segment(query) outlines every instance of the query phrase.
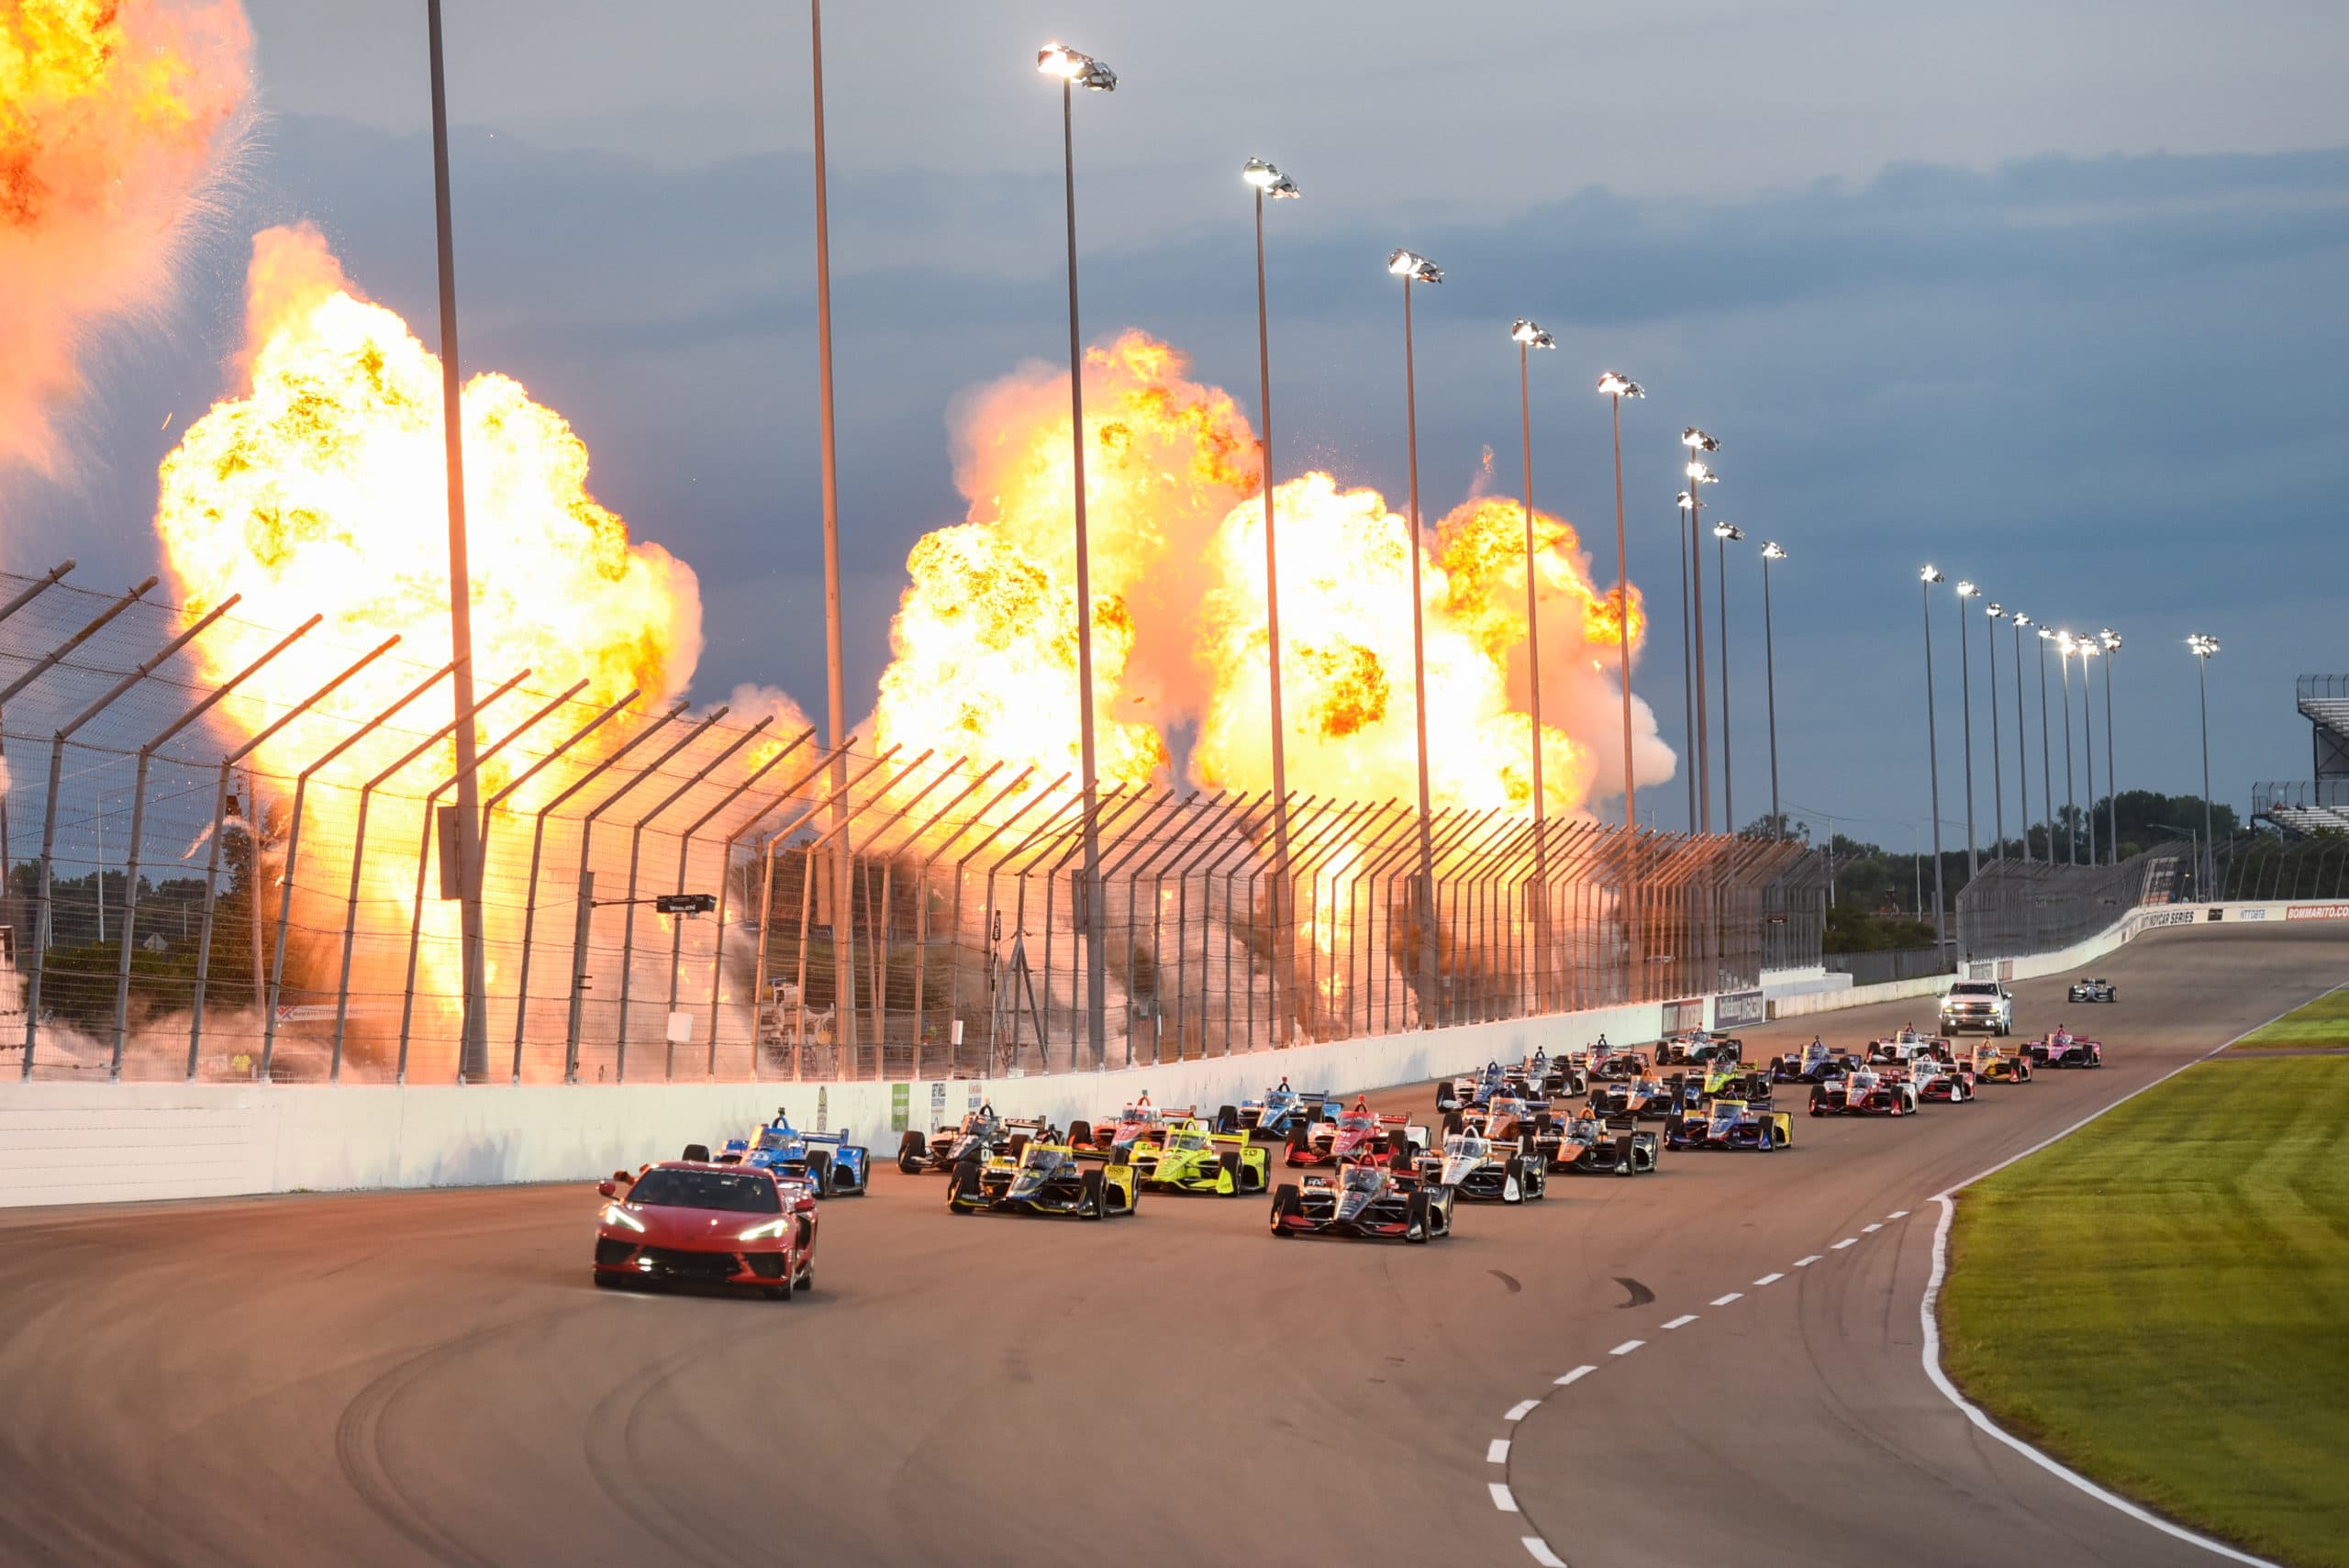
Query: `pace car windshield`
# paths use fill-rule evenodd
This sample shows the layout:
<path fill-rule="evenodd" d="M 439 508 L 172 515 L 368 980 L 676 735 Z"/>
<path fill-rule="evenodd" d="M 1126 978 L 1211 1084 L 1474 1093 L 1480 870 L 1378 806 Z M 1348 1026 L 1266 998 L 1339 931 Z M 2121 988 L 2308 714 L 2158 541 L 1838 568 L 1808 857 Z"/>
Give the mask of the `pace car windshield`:
<path fill-rule="evenodd" d="M 637 1205 L 748 1213 L 777 1213 L 782 1207 L 775 1183 L 764 1175 L 710 1171 L 691 1171 L 657 1168 L 640 1176 L 625 1201 Z"/>

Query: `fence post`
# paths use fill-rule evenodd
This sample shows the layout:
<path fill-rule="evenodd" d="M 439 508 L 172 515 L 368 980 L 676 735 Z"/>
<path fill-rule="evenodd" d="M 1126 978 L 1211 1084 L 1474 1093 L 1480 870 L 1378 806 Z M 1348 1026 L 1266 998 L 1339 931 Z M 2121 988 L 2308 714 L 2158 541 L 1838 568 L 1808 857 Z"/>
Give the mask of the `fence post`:
<path fill-rule="evenodd" d="M 965 869 L 969 862 L 1029 812 L 1066 784 L 1072 775 L 1066 772 L 1031 795 L 955 862 L 955 887 L 951 917 L 953 939 L 950 948 L 948 982 L 951 1047 L 953 1025 L 961 1021 L 956 1009 L 959 991 L 959 961 L 962 949 L 960 918 Z M 987 897 L 982 911 L 980 943 L 990 944 L 989 919 L 993 907 L 994 878 L 1000 858 L 988 868 Z M 954 1049 L 949 1066 L 950 1073 L 959 1068 L 963 1053 Z M 1032 767 L 1022 773 L 1005 793 L 1017 786 L 1032 774 Z M 992 984 L 992 946 L 988 946 L 989 978 Z M 993 1006 L 991 994 L 989 1026 L 992 1029 Z"/>
<path fill-rule="evenodd" d="M 923 1017 L 926 1003 L 925 967 L 928 940 L 928 888 L 930 867 L 963 834 L 991 813 L 995 806 L 1033 773 L 1033 766 L 1025 768 L 975 812 L 972 818 L 937 843 L 921 862 L 917 873 L 921 893 L 917 902 L 914 965 L 914 1006 L 912 1026 L 914 1051 L 911 1078 L 920 1080 L 924 1056 Z M 916 837 L 925 837 L 954 807 L 986 783 L 1005 764 L 994 762 L 930 819 Z M 949 1007 L 951 1018 L 952 999 L 950 994 Z"/>

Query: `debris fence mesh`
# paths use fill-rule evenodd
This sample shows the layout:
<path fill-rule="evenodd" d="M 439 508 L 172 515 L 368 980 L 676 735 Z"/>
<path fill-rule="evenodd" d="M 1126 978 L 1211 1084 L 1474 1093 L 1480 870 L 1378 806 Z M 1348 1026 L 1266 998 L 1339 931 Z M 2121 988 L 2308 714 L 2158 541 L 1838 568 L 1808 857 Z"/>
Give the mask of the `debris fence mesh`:
<path fill-rule="evenodd" d="M 1819 860 L 1795 842 L 1668 834 L 1496 811 L 1439 810 L 1424 827 L 1410 805 L 1164 786 L 1104 785 L 1090 806 L 1069 773 L 863 743 L 829 751 L 796 714 L 695 710 L 655 694 L 543 690 L 529 670 L 476 673 L 484 997 L 471 1054 L 488 1082 L 936 1078 L 1123 1066 L 1753 987 L 1764 969 L 1818 964 L 1825 900 Z M 0 573 L 0 733 L 6 737 L 0 890 L 1 1040 L 27 1077 L 450 1083 L 465 1066 L 451 672 L 429 648 L 204 616 L 153 596 Z"/>

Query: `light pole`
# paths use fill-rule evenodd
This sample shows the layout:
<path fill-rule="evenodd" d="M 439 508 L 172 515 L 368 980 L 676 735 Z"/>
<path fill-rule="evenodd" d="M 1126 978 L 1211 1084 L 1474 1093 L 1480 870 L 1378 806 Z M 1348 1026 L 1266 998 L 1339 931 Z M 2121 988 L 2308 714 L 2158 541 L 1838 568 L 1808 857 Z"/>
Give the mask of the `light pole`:
<path fill-rule="evenodd" d="M 2044 653 L 2056 634 L 2050 628 L 2041 625 L 2036 633 L 2039 655 L 2038 665 L 2043 738 L 2043 794 L 2047 817 L 2047 862 L 2052 866 L 2055 862 L 2055 824 L 2052 788 L 2052 753 L 2050 735 L 2048 690 L 2044 676 Z"/>
<path fill-rule="evenodd" d="M 1547 915 L 1547 889 L 1540 655 L 1539 651 L 1536 550 L 1533 519 L 1530 407 L 1530 352 L 1536 349 L 1555 349 L 1554 337 L 1527 317 L 1514 321 L 1509 335 L 1520 350 L 1521 429 L 1524 490 L 1523 508 L 1528 650 L 1531 688 L 1530 730 L 1535 855 L 1535 905 L 1533 909 L 1537 953 L 1536 995 L 1539 1002 L 1549 970 L 1550 934 Z"/>
<path fill-rule="evenodd" d="M 1967 643 L 1967 600 L 1978 595 L 1978 587 L 1971 581 L 1960 580 L 1955 590 L 1960 602 L 1963 759 L 1964 768 L 1969 882 L 1978 873 L 1977 840 L 1972 788 L 1970 713 L 1970 655 Z"/>
<path fill-rule="evenodd" d="M 1720 668 L 1720 703 L 1723 717 L 1722 731 L 1724 804 L 1723 831 L 1733 834 L 1737 831 L 1733 805 L 1729 640 L 1726 612 L 1726 575 L 1725 552 L 1727 543 L 1743 539 L 1743 530 L 1725 521 L 1717 521 L 1712 530 L 1717 541 L 1717 594 L 1719 608 L 1719 646 Z"/>
<path fill-rule="evenodd" d="M 481 1082 L 487 1076 L 485 958 L 479 845 L 479 814 L 467 525 L 463 475 L 462 389 L 454 273 L 452 216 L 440 0 L 427 0 L 442 378 L 455 752 L 458 790 L 455 827 L 463 996 L 461 1027 L 460 1083 Z"/>
<path fill-rule="evenodd" d="M 1412 326 L 1412 284 L 1440 284 L 1444 273 L 1432 261 L 1399 248 L 1389 255 L 1387 272 L 1403 279 L 1406 354 L 1408 518 L 1411 555 L 1411 605 L 1419 801 L 1420 970 L 1421 1027 L 1431 1027 L 1431 1007 L 1437 984 L 1432 875 L 1431 808 L 1429 765 L 1421 582 L 1422 546 L 1417 464 L 1415 367 Z"/>
<path fill-rule="evenodd" d="M 2031 617 L 2020 611 L 2014 611 L 2010 617 L 2014 638 L 2014 658 L 2018 746 L 2019 808 L 2022 858 L 2027 864 L 2032 859 L 2031 836 L 2028 800 L 2027 743 L 2024 724 L 2025 712 L 2021 655 L 2022 629 L 2032 623 Z"/>
<path fill-rule="evenodd" d="M 2203 840 L 2206 862 L 2203 901 L 2211 901 L 2208 890 L 2215 869 L 2213 837 L 2213 815 L 2210 787 L 2207 704 L 2207 660 L 2221 651 L 2218 639 L 2201 634 L 2191 634 L 2187 640 L 2197 664 L 2201 734 L 2202 785 L 2205 811 Z"/>
<path fill-rule="evenodd" d="M 827 661 L 828 732 L 832 753 L 832 833 L 835 847 L 834 962 L 838 1039 L 851 1063 L 857 1061 L 856 994 L 853 930 L 854 863 L 849 827 L 850 807 L 846 738 L 835 428 L 834 359 L 829 256 L 828 178 L 819 0 L 810 0 L 812 93 L 819 390 L 819 435 Z"/>
<path fill-rule="evenodd" d="M 1694 733 L 1700 830 L 1709 834 L 1712 831 L 1709 786 L 1709 730 L 1707 707 L 1701 570 L 1701 485 L 1719 481 L 1702 456 L 1719 450 L 1719 440 L 1694 426 L 1685 429 L 1681 439 L 1689 455 L 1685 470 L 1690 484 L 1684 494 L 1688 515 L 1689 594 L 1694 700 L 1691 722 Z"/>
<path fill-rule="evenodd" d="M 1784 838 L 1783 820 L 1780 812 L 1775 703 L 1774 636 L 1772 617 L 1771 564 L 1787 558 L 1787 552 L 1775 541 L 1766 541 L 1760 551 L 1765 595 L 1765 687 L 1768 724 L 1771 789 L 1771 819 L 1775 837 Z M 1833 835 L 1830 819 L 1831 906 L 1832 901 L 1831 840 Z"/>
<path fill-rule="evenodd" d="M 1998 620 L 2007 613 L 1999 603 L 1992 602 L 1986 606 L 1985 612 L 1991 623 L 1986 633 L 1986 658 L 1987 664 L 1987 678 L 1992 709 L 1990 733 L 1993 748 L 1994 828 L 1994 854 L 1998 861 L 2004 862 L 2002 758 L 1999 733 L 1998 690 L 1995 667 L 1995 635 Z"/>
<path fill-rule="evenodd" d="M 1943 581 L 1943 575 L 1928 564 L 1920 571 L 1920 596 L 1923 611 L 1925 666 L 1928 704 L 1929 773 L 1931 787 L 1932 834 L 1934 854 L 1935 925 L 1937 966 L 1943 959 L 1947 949 L 1938 795 L 1937 727 L 1935 716 L 1930 614 L 1930 587 Z"/>
<path fill-rule="evenodd" d="M 2092 691 L 2091 662 L 2100 651 L 2094 637 L 2084 636 L 2076 639 L 2075 645 L 2082 662 L 2083 688 L 2082 717 L 2086 791 L 2088 802 L 2085 823 L 2088 865 L 2092 867 L 2099 862 L 2094 806 L 2095 787 L 2093 734 L 2094 707 Z"/>
<path fill-rule="evenodd" d="M 2108 662 L 2105 698 L 2107 738 L 2108 840 L 2110 849 L 2111 863 L 2118 865 L 2117 786 L 2115 780 L 2115 753 L 2112 738 L 2112 700 L 2113 667 Z M 2123 638 L 2109 627 L 2101 628 L 2097 636 L 2108 658 L 2117 653 L 2123 644 Z"/>
<path fill-rule="evenodd" d="M 2059 664 L 2066 736 L 2066 807 L 2065 836 L 2068 864 L 2078 865 L 2076 822 L 2077 809 L 2074 787 L 2071 716 L 2068 690 L 2068 663 L 2076 646 L 2075 640 L 2067 631 L 2054 634 L 2059 652 Z"/>
<path fill-rule="evenodd" d="M 1690 525 L 1685 518 L 1696 503 L 1692 490 L 1679 491 L 1676 502 L 1684 518 L 1676 524 L 1680 557 L 1681 627 L 1683 633 L 1684 715 L 1684 773 L 1687 799 L 1687 825 L 1692 835 L 1698 831 L 1698 790 L 1700 773 L 1696 764 L 1697 751 L 1694 693 L 1693 622 L 1689 601 L 1689 554 Z"/>
<path fill-rule="evenodd" d="M 1098 1064 L 1106 1051 L 1106 929 L 1098 885 L 1099 856 L 1092 646 L 1093 617 L 1090 585 L 1082 386 L 1082 349 L 1079 307 L 1073 142 L 1073 92 L 1075 85 L 1104 93 L 1114 91 L 1119 80 L 1108 64 L 1059 44 L 1050 44 L 1037 53 L 1038 71 L 1062 81 L 1063 106 L 1064 193 L 1069 306 L 1074 521 L 1079 626 L 1078 669 L 1083 813 L 1083 897 L 1078 901 L 1086 939 L 1087 1033 Z"/>
<path fill-rule="evenodd" d="M 1641 817 L 1632 797 L 1631 773 L 1631 549 L 1623 539 L 1623 400 L 1628 396 L 1648 396 L 1638 382 L 1616 370 L 1599 373 L 1599 395 L 1614 406 L 1614 436 L 1616 439 L 1616 593 L 1623 596 L 1623 625 L 1620 628 L 1620 684 L 1623 687 L 1623 828 L 1627 843 Z"/>
<path fill-rule="evenodd" d="M 1286 731 L 1282 698 L 1282 646 L 1279 629 L 1275 503 L 1273 475 L 1267 297 L 1264 237 L 1264 212 L 1266 199 L 1296 199 L 1302 194 L 1293 181 L 1265 160 L 1251 158 L 1241 172 L 1253 193 L 1255 261 L 1259 333 L 1262 479 L 1266 569 L 1265 594 L 1269 676 L 1269 717 L 1276 862 L 1283 869 L 1271 882 L 1276 978 L 1272 997 L 1275 1042 L 1287 1044 L 1286 1000 L 1293 969 L 1287 955 L 1292 934 L 1286 912 L 1289 868 L 1288 805 L 1285 769 Z"/>

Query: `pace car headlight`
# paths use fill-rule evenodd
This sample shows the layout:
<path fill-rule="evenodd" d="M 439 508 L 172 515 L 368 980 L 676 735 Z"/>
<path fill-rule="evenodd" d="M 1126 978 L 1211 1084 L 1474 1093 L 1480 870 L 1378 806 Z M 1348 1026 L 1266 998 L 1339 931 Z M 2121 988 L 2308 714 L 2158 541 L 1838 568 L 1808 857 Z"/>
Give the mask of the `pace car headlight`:
<path fill-rule="evenodd" d="M 790 1229 L 792 1222 L 787 1216 L 755 1225 L 739 1233 L 738 1240 L 747 1241 L 780 1238 Z"/>
<path fill-rule="evenodd" d="M 605 1223 L 621 1226 L 640 1233 L 645 1232 L 648 1227 L 618 1204 L 607 1204 L 601 1218 Z"/>

